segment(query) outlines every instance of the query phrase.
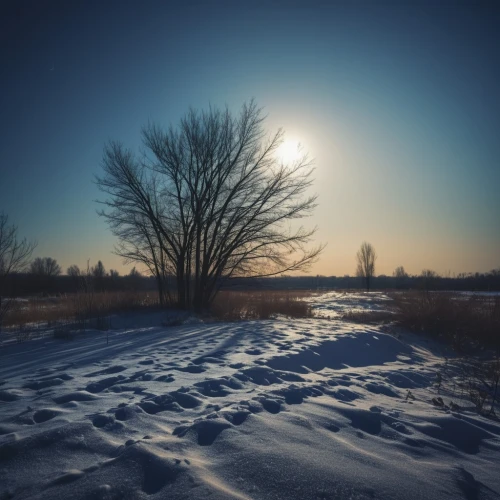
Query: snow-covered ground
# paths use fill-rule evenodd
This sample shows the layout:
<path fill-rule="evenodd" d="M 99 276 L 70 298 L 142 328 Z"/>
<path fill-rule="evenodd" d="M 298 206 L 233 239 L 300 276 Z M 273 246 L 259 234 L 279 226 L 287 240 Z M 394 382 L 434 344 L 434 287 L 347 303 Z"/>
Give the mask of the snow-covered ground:
<path fill-rule="evenodd" d="M 463 400 L 451 411 L 449 392 L 437 394 L 436 375 L 445 369 L 444 348 L 408 333 L 326 319 L 253 321 L 237 323 L 191 324 L 165 328 L 151 319 L 137 323 L 139 317 L 114 323 L 123 328 L 110 332 L 108 346 L 105 333 L 89 332 L 69 341 L 45 338 L 0 349 L 0 498 L 116 499 L 120 498 L 311 499 L 465 499 L 500 498 L 500 423 L 478 416 Z M 337 294 L 316 297 L 316 309 L 340 312 Z M 359 295 L 360 308 L 370 307 L 365 296 Z M 431 402 L 442 396 L 443 406 Z M 377 303 L 389 300 L 379 293 Z"/>
<path fill-rule="evenodd" d="M 387 311 L 392 299 L 388 297 L 385 293 L 376 291 L 368 293 L 362 291 L 354 292 L 343 292 L 331 291 L 318 296 L 313 296 L 307 299 L 311 304 L 314 316 L 331 319 L 339 318 L 347 312 L 378 312 Z"/>

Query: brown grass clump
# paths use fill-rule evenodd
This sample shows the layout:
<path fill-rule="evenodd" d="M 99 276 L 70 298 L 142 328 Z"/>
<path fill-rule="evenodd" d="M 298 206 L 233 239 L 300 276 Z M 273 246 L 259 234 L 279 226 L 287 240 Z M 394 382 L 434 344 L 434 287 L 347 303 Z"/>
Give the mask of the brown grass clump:
<path fill-rule="evenodd" d="M 366 324 L 381 324 L 390 322 L 394 320 L 394 314 L 390 311 L 371 311 L 348 311 L 340 317 L 341 319 L 347 321 L 355 323 Z"/>
<path fill-rule="evenodd" d="M 3 322 L 4 327 L 14 327 L 24 334 L 28 331 L 41 326 L 83 329 L 89 327 L 105 330 L 109 328 L 109 315 L 123 311 L 159 308 L 159 302 L 156 293 L 141 291 L 120 291 L 118 292 L 84 292 L 55 297 L 35 297 L 13 304 Z M 253 319 L 268 319 L 279 314 L 290 317 L 303 318 L 312 316 L 310 304 L 302 299 L 312 294 L 306 291 L 221 291 L 217 296 L 210 312 L 215 318 L 226 320 Z"/>
<path fill-rule="evenodd" d="M 467 349 L 467 345 L 473 344 L 500 349 L 500 297 L 496 296 L 467 295 L 443 292 L 413 291 L 393 294 L 396 317 L 399 323 L 414 331 L 422 331 L 432 335 L 441 336 L 448 340 L 459 350 Z"/>
<path fill-rule="evenodd" d="M 126 310 L 158 307 L 158 300 L 156 294 L 142 291 L 120 291 L 118 292 L 99 292 L 70 294 L 56 297 L 33 297 L 25 301 L 14 304 L 9 310 L 3 322 L 4 326 L 21 326 L 33 324 L 49 324 L 59 322 L 74 322 L 81 323 L 93 318 L 102 318 L 107 315 Z"/>
<path fill-rule="evenodd" d="M 268 319 L 280 315 L 295 318 L 307 318 L 312 317 L 312 312 L 310 304 L 303 299 L 311 296 L 311 292 L 302 290 L 286 291 L 276 291 L 272 290 L 260 291 L 228 291 L 222 290 L 216 297 L 212 305 L 211 311 L 212 315 L 219 319 L 228 320 L 255 319 Z"/>

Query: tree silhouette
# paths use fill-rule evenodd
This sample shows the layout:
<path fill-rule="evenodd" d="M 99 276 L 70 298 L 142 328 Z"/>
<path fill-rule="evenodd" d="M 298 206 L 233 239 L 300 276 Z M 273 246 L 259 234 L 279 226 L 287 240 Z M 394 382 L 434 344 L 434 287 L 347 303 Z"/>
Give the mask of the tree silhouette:
<path fill-rule="evenodd" d="M 61 274 L 61 268 L 55 259 L 48 257 L 42 258 L 38 257 L 30 264 L 30 273 L 36 276 L 43 277 L 49 277 L 49 278 L 57 276 Z"/>
<path fill-rule="evenodd" d="M 408 272 L 407 274 L 403 266 L 397 266 L 393 273 L 393 277 L 401 279 L 408 278 Z"/>
<path fill-rule="evenodd" d="M 100 259 L 96 265 L 97 266 L 92 267 L 91 271 L 93 275 L 96 279 L 100 279 L 102 280 L 106 275 L 105 267 Z"/>
<path fill-rule="evenodd" d="M 129 277 L 134 278 L 140 278 L 142 277 L 141 273 L 137 270 L 135 266 L 130 270 L 130 271 L 128 275 Z"/>
<path fill-rule="evenodd" d="M 421 287 L 425 290 L 430 290 L 434 288 L 435 288 L 438 277 L 439 279 L 439 274 L 436 272 L 432 270 L 428 269 L 424 269 L 421 273 L 419 279 L 420 277 L 420 283 Z"/>
<path fill-rule="evenodd" d="M 356 255 L 357 265 L 356 276 L 361 277 L 365 283 L 368 292 L 370 290 L 370 286 L 371 280 L 375 273 L 375 263 L 377 256 L 374 248 L 371 244 L 367 242 L 363 242 L 361 246 Z"/>
<path fill-rule="evenodd" d="M 175 276 L 178 307 L 193 308 L 198 312 L 208 308 L 223 281 L 235 276 L 262 277 L 306 269 L 318 256 L 323 247 L 306 249 L 316 229 L 306 230 L 302 226 L 292 229 L 290 223 L 310 215 L 316 204 L 316 197 L 307 194 L 312 182 L 313 168 L 306 154 L 285 165 L 276 152 L 284 137 L 282 129 L 266 140 L 261 111 L 253 101 L 244 105 L 239 116 L 235 117 L 227 110 L 222 111 L 211 108 L 206 112 L 189 111 L 178 128 L 165 131 L 152 123 L 143 130 L 143 142 L 150 155 L 145 154 L 139 159 L 117 142 L 105 146 L 103 162 L 104 175 L 97 178 L 98 187 L 109 196 L 102 202 L 107 207 L 99 213 L 106 218 L 111 229 L 121 242 L 116 251 L 128 261 L 142 263 L 156 276 L 160 295 L 169 275 Z"/>
<path fill-rule="evenodd" d="M 91 268 L 91 272 L 95 288 L 98 291 L 102 291 L 104 288 L 104 282 L 106 275 L 106 271 L 104 265 L 100 259 L 97 264 Z"/>
<path fill-rule="evenodd" d="M 76 265 L 72 265 L 67 268 L 67 275 L 73 278 L 77 278 L 81 276 L 81 272 L 78 266 Z"/>

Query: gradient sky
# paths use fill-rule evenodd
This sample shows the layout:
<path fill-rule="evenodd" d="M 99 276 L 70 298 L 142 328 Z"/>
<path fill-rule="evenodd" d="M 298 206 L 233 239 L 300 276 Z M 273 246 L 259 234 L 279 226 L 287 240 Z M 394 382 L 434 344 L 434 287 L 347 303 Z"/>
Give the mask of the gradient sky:
<path fill-rule="evenodd" d="M 99 173 L 103 144 L 109 139 L 119 139 L 132 148 L 139 148 L 141 127 L 150 120 L 176 124 L 189 107 L 228 106 L 237 111 L 243 102 L 253 97 L 265 108 L 269 132 L 282 125 L 290 138 L 301 142 L 317 163 L 315 190 L 319 195 L 319 207 L 308 223 L 318 226 L 317 241 L 329 244 L 311 273 L 330 275 L 353 274 L 355 253 L 364 239 L 374 244 L 378 254 L 376 274 L 390 274 L 398 264 L 415 274 L 428 267 L 442 273 L 485 271 L 500 266 L 500 9 L 492 3 L 468 2 L 274 1 L 267 2 L 17 1 L 3 3 L 0 26 L 2 81 L 0 96 L 0 207 L 28 238 L 39 240 L 35 256 L 52 256 L 64 267 L 102 260 L 107 268 L 127 269 L 111 251 L 115 242 L 104 221 L 96 215 L 98 191 L 92 180 Z"/>

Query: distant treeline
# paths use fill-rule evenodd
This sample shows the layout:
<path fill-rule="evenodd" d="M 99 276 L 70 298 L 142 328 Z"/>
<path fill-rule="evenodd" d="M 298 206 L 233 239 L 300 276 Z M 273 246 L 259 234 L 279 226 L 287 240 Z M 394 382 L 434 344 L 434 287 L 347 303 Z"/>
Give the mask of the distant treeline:
<path fill-rule="evenodd" d="M 76 293 L 82 291 L 90 286 L 95 292 L 106 291 L 149 290 L 156 290 L 156 280 L 152 277 L 147 277 L 139 275 L 92 277 L 90 285 L 84 276 L 71 276 L 65 275 L 51 276 L 35 275 L 28 273 L 19 273 L 6 276 L 4 285 L 3 296 L 19 297 L 37 295 L 47 295 Z"/>
<path fill-rule="evenodd" d="M 456 277 L 442 277 L 435 274 L 428 275 L 397 277 L 383 275 L 372 278 L 371 289 L 416 289 L 439 290 L 472 291 L 500 291 L 500 270 L 496 270 L 489 273 L 479 273 L 464 275 L 460 275 Z M 282 277 L 269 278 L 251 281 L 236 279 L 230 280 L 226 286 L 230 287 L 244 288 L 248 287 L 278 289 L 365 289 L 365 283 L 361 278 L 347 275 L 342 277 L 330 276 Z"/>
<path fill-rule="evenodd" d="M 500 270 L 495 270 L 488 273 L 462 274 L 455 277 L 444 277 L 428 272 L 418 276 L 409 276 L 397 277 L 384 275 L 373 278 L 371 288 L 375 290 L 392 289 L 416 289 L 439 290 L 472 291 L 500 291 Z M 273 289 L 277 290 L 296 289 L 322 290 L 337 289 L 364 289 L 365 285 L 361 278 L 347 275 L 342 277 L 330 276 L 308 276 L 294 277 L 290 276 L 254 279 L 237 278 L 222 280 L 221 285 L 222 289 L 256 290 L 261 289 Z M 19 273 L 7 276 L 4 285 L 3 295 L 14 297 L 76 293 L 89 284 L 84 282 L 84 277 L 63 275 L 53 276 L 42 276 L 29 273 Z M 156 279 L 151 276 L 144 276 L 137 273 L 125 276 L 108 275 L 92 278 L 92 287 L 94 291 L 121 291 L 132 290 L 155 291 L 157 286 Z M 173 276 L 168 280 L 170 291 L 175 292 L 175 280 Z"/>

